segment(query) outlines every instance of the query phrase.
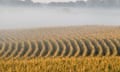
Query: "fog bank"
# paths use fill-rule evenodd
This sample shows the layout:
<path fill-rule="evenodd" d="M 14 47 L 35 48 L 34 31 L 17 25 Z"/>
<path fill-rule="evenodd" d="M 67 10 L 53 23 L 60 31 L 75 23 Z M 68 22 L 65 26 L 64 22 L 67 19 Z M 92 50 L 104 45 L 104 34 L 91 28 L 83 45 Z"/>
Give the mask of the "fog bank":
<path fill-rule="evenodd" d="M 120 9 L 114 8 L 103 8 L 105 9 L 101 8 L 73 8 L 57 7 L 56 8 L 54 7 L 49 8 L 45 7 L 38 8 L 18 7 L 0 7 L 0 29 L 9 29 L 26 28 L 47 27 L 64 26 L 71 26 L 88 25 L 114 25 L 112 26 L 120 25 Z"/>

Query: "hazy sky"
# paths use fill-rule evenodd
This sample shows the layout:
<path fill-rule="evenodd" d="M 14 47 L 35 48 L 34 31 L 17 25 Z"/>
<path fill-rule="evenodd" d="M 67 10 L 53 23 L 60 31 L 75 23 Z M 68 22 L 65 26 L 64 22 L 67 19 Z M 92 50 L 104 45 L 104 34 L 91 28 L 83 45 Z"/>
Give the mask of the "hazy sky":
<path fill-rule="evenodd" d="M 57 2 L 62 2 L 73 1 L 77 1 L 75 0 L 32 0 L 35 2 L 52 2 L 50 1 Z"/>

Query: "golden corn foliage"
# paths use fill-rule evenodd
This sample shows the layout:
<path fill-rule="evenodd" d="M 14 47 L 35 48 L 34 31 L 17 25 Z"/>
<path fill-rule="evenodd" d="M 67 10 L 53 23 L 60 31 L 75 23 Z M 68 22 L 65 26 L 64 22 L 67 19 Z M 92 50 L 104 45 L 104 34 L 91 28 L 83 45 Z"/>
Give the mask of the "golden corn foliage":
<path fill-rule="evenodd" d="M 46 58 L 34 59 L 26 60 L 28 59 L 22 60 L 18 59 L 16 60 L 12 59 L 14 60 L 11 59 L 6 61 L 0 60 L 0 72 L 119 72 L 120 70 L 120 58 L 118 57 L 82 57 L 78 58 Z"/>
<path fill-rule="evenodd" d="M 48 28 L 19 30 L 1 30 L 0 33 L 0 72 L 119 72 L 120 70 L 120 57 L 119 59 L 120 53 L 120 28 L 118 27 L 91 26 L 83 26 L 79 27 L 74 27 L 54 28 Z"/>

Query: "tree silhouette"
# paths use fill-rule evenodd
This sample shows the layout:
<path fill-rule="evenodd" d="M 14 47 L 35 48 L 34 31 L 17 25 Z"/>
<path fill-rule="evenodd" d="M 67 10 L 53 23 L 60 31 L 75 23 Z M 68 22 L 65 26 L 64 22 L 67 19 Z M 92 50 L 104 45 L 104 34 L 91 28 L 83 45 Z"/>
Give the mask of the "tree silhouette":
<path fill-rule="evenodd" d="M 31 0 L 25 0 L 25 2 L 29 2 L 28 3 L 33 1 Z"/>

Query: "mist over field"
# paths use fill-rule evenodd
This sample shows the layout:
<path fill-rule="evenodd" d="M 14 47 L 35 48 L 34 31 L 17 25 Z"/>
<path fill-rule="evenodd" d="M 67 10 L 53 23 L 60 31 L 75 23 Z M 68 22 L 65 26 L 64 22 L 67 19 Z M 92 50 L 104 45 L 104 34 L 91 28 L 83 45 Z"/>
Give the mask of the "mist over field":
<path fill-rule="evenodd" d="M 9 29 L 26 28 L 32 28 L 47 27 L 64 26 L 71 26 L 88 25 L 113 25 L 115 26 L 120 25 L 120 9 L 118 8 L 85 8 L 63 7 L 32 7 L 14 7 L 0 6 L 0 29 Z"/>
<path fill-rule="evenodd" d="M 51 72 L 49 71 L 56 72 L 120 72 L 120 0 L 0 0 L 0 72 Z"/>

